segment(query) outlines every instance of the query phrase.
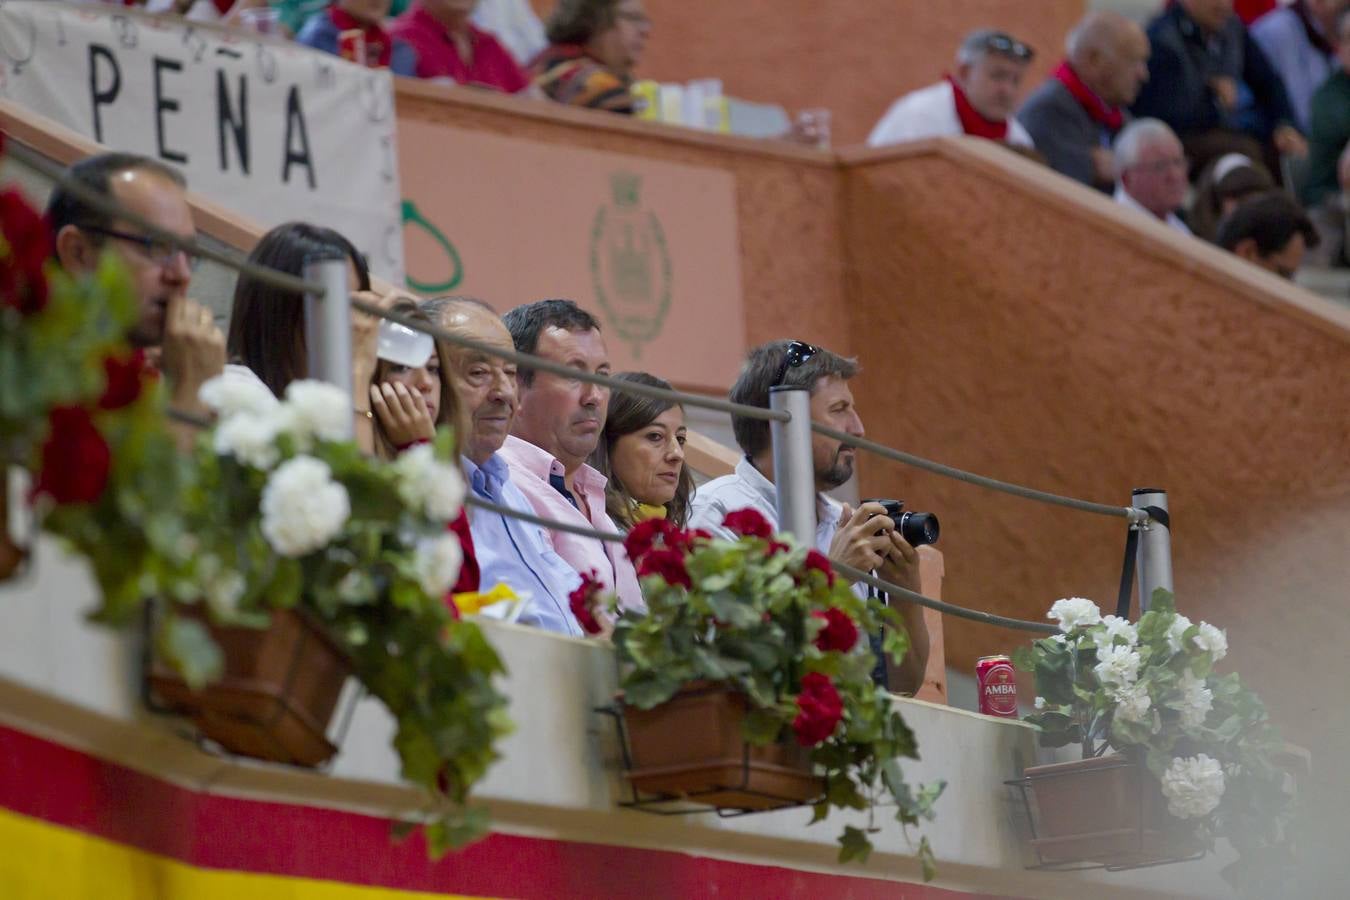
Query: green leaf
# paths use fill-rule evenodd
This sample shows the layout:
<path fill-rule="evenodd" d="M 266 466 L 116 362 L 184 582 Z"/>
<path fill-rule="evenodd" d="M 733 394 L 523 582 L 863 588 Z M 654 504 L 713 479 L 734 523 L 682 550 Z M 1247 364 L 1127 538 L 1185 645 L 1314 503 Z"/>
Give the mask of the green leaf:
<path fill-rule="evenodd" d="M 663 677 L 650 673 L 640 673 L 623 681 L 624 702 L 640 709 L 650 709 L 670 699 L 682 684 L 677 680 Z"/>
<path fill-rule="evenodd" d="M 742 730 L 745 738 L 753 744 L 760 745 L 770 744 L 777 740 L 784 726 L 784 718 L 776 709 L 772 708 L 750 710 L 743 719 Z"/>
<path fill-rule="evenodd" d="M 935 877 L 936 871 L 936 860 L 927 837 L 923 836 L 920 840 L 918 851 L 918 859 L 920 860 L 923 874 L 923 881 L 926 883 L 930 881 Z"/>
<path fill-rule="evenodd" d="M 198 690 L 221 675 L 223 668 L 223 655 L 204 625 L 197 620 L 169 614 L 164 620 L 160 630 L 157 648 L 162 656 L 177 670 L 192 689 Z"/>
<path fill-rule="evenodd" d="M 865 863 L 872 849 L 871 842 L 863 830 L 852 826 L 845 826 L 844 833 L 838 838 L 841 847 L 838 859 L 840 863 L 845 863 L 855 859 Z"/>

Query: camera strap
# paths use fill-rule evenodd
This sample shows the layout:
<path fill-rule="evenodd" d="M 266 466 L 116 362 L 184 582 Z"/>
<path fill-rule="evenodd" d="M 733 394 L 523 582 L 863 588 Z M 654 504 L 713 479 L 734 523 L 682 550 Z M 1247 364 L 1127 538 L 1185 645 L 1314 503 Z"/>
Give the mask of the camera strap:
<path fill-rule="evenodd" d="M 1123 619 L 1128 619 L 1130 605 L 1134 582 L 1140 530 L 1143 526 L 1132 524 L 1128 528 L 1116 612 L 1116 616 Z M 1151 520 L 1156 521 L 1165 527 L 1170 527 L 1168 512 L 1160 507 L 1151 506 L 1142 508 L 1149 516 Z"/>

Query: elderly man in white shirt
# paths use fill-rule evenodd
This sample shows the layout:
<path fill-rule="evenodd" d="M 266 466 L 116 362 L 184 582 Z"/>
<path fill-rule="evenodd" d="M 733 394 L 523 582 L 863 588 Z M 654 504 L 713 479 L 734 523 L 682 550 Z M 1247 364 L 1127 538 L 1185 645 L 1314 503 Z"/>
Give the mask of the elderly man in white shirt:
<path fill-rule="evenodd" d="M 814 547 L 828 556 L 863 571 L 876 571 L 881 578 L 918 592 L 920 587 L 918 551 L 905 541 L 880 503 L 865 503 L 855 510 L 828 497 L 824 492 L 841 486 L 853 476 L 856 450 L 837 441 L 812 433 L 812 449 L 817 495 L 817 524 Z M 768 408 L 770 388 L 787 384 L 809 388 L 812 420 L 860 438 L 864 431 L 847 382 L 859 371 L 856 361 L 800 341 L 776 341 L 754 348 L 729 396 L 734 403 Z M 733 474 L 717 478 L 700 487 L 693 498 L 690 525 L 729 539 L 736 537 L 721 524 L 727 512 L 753 507 L 779 529 L 768 422 L 733 415 L 733 427 L 737 441 L 745 455 Z M 921 686 L 930 646 L 921 608 L 911 602 L 891 601 L 901 614 L 912 645 L 900 668 L 893 673 L 892 690 L 911 694 Z"/>
<path fill-rule="evenodd" d="M 1193 233 L 1176 213 L 1184 201 L 1187 188 L 1187 160 L 1180 140 L 1167 124 L 1153 117 L 1133 121 L 1122 130 L 1115 140 L 1114 153 L 1118 181 L 1114 196 L 1117 203 L 1155 218 L 1179 233 L 1189 236 Z"/>
<path fill-rule="evenodd" d="M 938 83 L 903 96 L 894 103 L 874 128 L 867 142 L 871 147 L 943 136 L 968 135 L 996 140 L 1027 148 L 1033 147 L 1032 137 L 1013 116 L 1024 75 L 1034 52 L 1028 45 L 1002 32 L 984 29 L 969 34 L 963 41 L 957 53 L 955 72 Z"/>

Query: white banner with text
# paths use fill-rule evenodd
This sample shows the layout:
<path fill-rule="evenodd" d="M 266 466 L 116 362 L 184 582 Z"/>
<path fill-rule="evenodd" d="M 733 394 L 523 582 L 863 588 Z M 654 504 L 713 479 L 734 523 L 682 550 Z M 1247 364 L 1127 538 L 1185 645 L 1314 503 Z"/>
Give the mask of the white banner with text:
<path fill-rule="evenodd" d="M 9 0 L 0 5 L 0 95 L 111 149 L 144 154 L 181 168 L 193 190 L 266 227 L 297 219 L 339 230 L 366 255 L 374 273 L 401 284 L 404 269 L 392 78 L 388 71 L 367 69 L 305 47 L 174 19 L 124 12 L 115 7 L 79 6 L 36 0 Z"/>

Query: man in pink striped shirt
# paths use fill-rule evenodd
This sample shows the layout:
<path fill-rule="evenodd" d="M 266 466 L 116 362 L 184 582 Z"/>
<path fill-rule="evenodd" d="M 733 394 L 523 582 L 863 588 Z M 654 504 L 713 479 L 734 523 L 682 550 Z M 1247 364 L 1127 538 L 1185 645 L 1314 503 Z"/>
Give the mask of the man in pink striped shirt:
<path fill-rule="evenodd" d="M 518 370 L 519 405 L 512 432 L 499 452 L 511 469 L 511 480 L 527 498 L 539 516 L 618 534 L 605 509 L 606 477 L 585 463 L 600 440 L 608 408 L 609 388 L 523 367 Z M 503 318 L 517 351 L 532 354 L 592 374 L 610 374 L 611 366 L 598 320 L 568 300 L 545 300 L 512 309 Z M 581 537 L 555 530 L 549 532 L 556 553 L 582 574 L 594 571 L 601 582 L 617 593 L 623 608 L 645 609 L 634 568 L 619 543 Z"/>

